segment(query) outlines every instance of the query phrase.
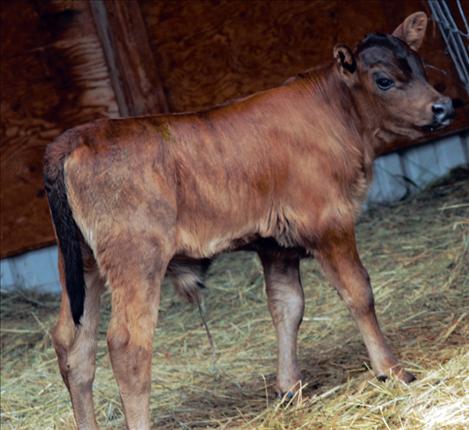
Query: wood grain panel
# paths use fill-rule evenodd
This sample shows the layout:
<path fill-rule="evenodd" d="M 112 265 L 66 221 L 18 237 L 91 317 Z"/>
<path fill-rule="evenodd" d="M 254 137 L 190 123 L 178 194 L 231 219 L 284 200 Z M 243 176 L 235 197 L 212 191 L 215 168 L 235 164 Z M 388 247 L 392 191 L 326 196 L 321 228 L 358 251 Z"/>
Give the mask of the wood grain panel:
<path fill-rule="evenodd" d="M 54 242 L 42 179 L 42 160 L 45 146 L 64 129 L 102 116 L 117 116 L 117 107 L 102 52 L 86 1 L 47 1 L 21 0 L 13 2 L 2 2 L 2 49 L 1 53 L 2 79 L 0 166 L 1 172 L 1 215 L 0 232 L 2 257 Z"/>
<path fill-rule="evenodd" d="M 148 39 L 145 26 L 138 1 L 105 0 L 97 2 L 91 2 L 90 7 L 98 34 L 105 56 L 121 116 L 135 116 L 168 112 L 168 108 Z"/>
<path fill-rule="evenodd" d="M 337 43 L 345 43 L 353 47 L 366 33 L 375 31 L 390 32 L 410 13 L 423 9 L 431 16 L 425 0 L 400 0 L 396 1 L 380 0 L 315 0 L 274 1 L 212 0 L 175 1 L 165 0 L 140 0 L 150 40 L 172 111 L 198 110 L 240 96 L 281 84 L 290 76 L 311 67 L 329 62 L 333 46 Z M 468 99 L 446 52 L 437 26 L 431 21 L 421 53 L 425 60 L 433 66 L 427 68 L 430 79 L 441 90 L 456 98 Z M 461 113 L 455 126 L 445 132 L 467 127 L 467 119 Z M 410 142 L 402 142 L 400 146 L 407 146 Z"/>
<path fill-rule="evenodd" d="M 307 68 L 329 62 L 333 46 L 340 42 L 353 46 L 366 33 L 372 31 L 391 31 L 409 14 L 417 10 L 429 11 L 425 0 L 289 0 L 180 0 L 139 0 L 151 48 L 171 111 L 197 110 L 240 96 L 281 84 L 289 77 Z M 64 129 L 103 116 L 118 116 L 118 110 L 101 47 L 97 37 L 88 2 L 84 0 L 14 0 L 1 2 L 1 117 L 1 220 L 0 224 L 1 256 L 9 255 L 54 241 L 42 184 L 42 155 L 46 144 Z M 442 90 L 467 103 L 467 97 L 446 52 L 437 26 L 431 21 L 421 53 L 425 60 L 434 67 L 428 67 L 429 78 Z M 469 111 L 467 106 L 450 131 L 468 127 Z M 124 41 L 132 31 L 128 29 L 116 35 Z M 401 147 L 409 146 L 409 142 L 400 142 Z"/>
<path fill-rule="evenodd" d="M 329 31 L 326 17 L 333 13 L 336 7 L 336 1 L 319 2 L 301 1 L 217 1 L 205 0 L 185 2 L 162 1 L 158 2 L 143 0 L 141 4 L 151 43 L 166 90 L 170 106 L 173 111 L 195 110 L 219 103 L 231 98 L 274 86 L 279 84 L 289 77 L 317 63 L 316 58 L 325 58 L 331 51 L 335 41 L 334 32 Z"/>

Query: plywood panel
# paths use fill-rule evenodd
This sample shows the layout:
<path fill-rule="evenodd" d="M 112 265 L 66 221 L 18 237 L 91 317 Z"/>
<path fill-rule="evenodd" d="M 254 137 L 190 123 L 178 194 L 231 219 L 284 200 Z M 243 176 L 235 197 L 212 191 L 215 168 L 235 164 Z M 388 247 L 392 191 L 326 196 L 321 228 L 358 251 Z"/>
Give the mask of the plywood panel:
<path fill-rule="evenodd" d="M 153 54 L 172 111 L 180 111 L 201 109 L 229 99 L 281 84 L 287 78 L 307 68 L 328 62 L 335 43 L 342 42 L 353 46 L 367 31 L 391 31 L 405 16 L 417 10 L 428 10 L 425 0 L 362 0 L 346 1 L 276 0 L 193 0 L 189 1 L 139 0 L 142 9 Z M 88 2 L 79 0 L 16 0 L 1 2 L 2 122 L 0 133 L 1 171 L 1 256 L 10 255 L 28 248 L 50 243 L 53 239 L 45 197 L 42 187 L 42 155 L 46 144 L 64 129 L 101 116 L 116 116 L 118 112 L 103 55 L 90 14 Z M 431 22 L 421 54 L 433 67 L 428 67 L 428 73 L 436 85 L 454 97 L 467 98 L 456 76 L 450 59 L 444 51 L 439 29 Z M 467 116 L 460 114 L 455 129 L 467 126 Z M 469 152 L 466 141 L 463 148 Z"/>
<path fill-rule="evenodd" d="M 2 51 L 1 154 L 1 256 L 10 255 L 24 250 L 54 242 L 42 179 L 42 159 L 45 146 L 64 129 L 102 116 L 117 116 L 117 108 L 104 59 L 86 1 L 47 1 L 21 0 L 13 2 L 2 2 Z"/>
<path fill-rule="evenodd" d="M 418 10 L 429 11 L 425 0 L 403 0 L 390 2 L 386 0 L 323 1 L 299 0 L 291 1 L 197 0 L 184 2 L 140 0 L 151 44 L 166 91 L 172 111 L 195 110 L 225 101 L 229 99 L 281 84 L 290 76 L 308 68 L 329 62 L 334 43 L 345 43 L 354 46 L 366 33 L 374 31 L 391 32 L 407 15 Z M 431 23 L 422 52 L 423 57 L 435 67 L 428 67 L 429 75 L 439 88 L 448 92 L 454 97 L 467 98 L 457 78 L 450 59 L 446 53 L 437 26 Z"/>
<path fill-rule="evenodd" d="M 160 73 L 165 84 L 170 105 L 173 111 L 195 110 L 225 101 L 230 98 L 246 94 L 280 84 L 290 76 L 318 62 L 313 59 L 323 58 L 330 52 L 335 41 L 334 31 L 330 31 L 327 17 L 334 13 L 336 1 L 319 2 L 301 1 L 294 2 L 282 1 L 271 2 L 261 1 L 205 1 L 177 2 L 165 1 L 157 2 L 142 0 L 141 5 L 153 50 L 156 56 Z"/>

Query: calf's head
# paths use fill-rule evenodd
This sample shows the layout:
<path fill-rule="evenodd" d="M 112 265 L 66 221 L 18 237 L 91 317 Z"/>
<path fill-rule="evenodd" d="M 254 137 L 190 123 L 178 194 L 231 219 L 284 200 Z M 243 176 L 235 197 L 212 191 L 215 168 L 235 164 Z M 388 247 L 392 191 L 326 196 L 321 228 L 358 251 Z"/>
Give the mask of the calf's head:
<path fill-rule="evenodd" d="M 345 45 L 339 45 L 334 48 L 334 55 L 340 77 L 350 89 L 367 122 L 387 137 L 404 137 L 417 138 L 425 132 L 448 125 L 454 115 L 451 99 L 441 94 L 428 83 L 423 64 L 416 51 L 422 43 L 427 24 L 427 15 L 423 12 L 416 12 L 408 17 L 396 29 L 392 35 L 375 33 L 367 35 L 358 45 L 354 53 Z"/>

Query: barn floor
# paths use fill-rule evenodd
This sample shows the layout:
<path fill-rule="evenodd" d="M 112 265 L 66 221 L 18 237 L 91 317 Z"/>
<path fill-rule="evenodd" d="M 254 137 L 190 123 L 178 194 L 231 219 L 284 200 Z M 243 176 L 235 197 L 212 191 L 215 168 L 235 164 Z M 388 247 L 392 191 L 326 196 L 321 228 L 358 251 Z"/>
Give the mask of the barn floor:
<path fill-rule="evenodd" d="M 301 394 L 289 403 L 275 400 L 272 393 L 276 355 L 274 334 L 266 307 L 260 265 L 254 256 L 247 254 L 229 255 L 219 259 L 211 270 L 205 300 L 207 318 L 216 347 L 215 363 L 197 310 L 177 299 L 169 286 L 165 286 L 155 345 L 151 407 L 154 427 L 160 429 L 426 429 L 469 429 L 469 177 L 466 170 L 411 199 L 389 208 L 375 209 L 361 219 L 357 232 L 362 257 L 373 282 L 379 318 L 390 342 L 408 368 L 419 378 L 408 387 L 394 380 L 379 383 L 367 369 L 366 351 L 348 313 L 332 289 L 327 286 L 314 261 L 304 262 L 302 267 L 307 309 L 300 333 L 300 360 L 306 384 Z M 73 420 L 68 395 L 59 375 L 48 331 L 56 317 L 58 302 L 56 297 L 20 292 L 1 296 L 1 429 L 73 429 Z M 105 324 L 109 317 L 109 296 L 105 296 L 104 322 L 101 327 L 95 392 L 98 420 L 103 428 L 123 428 L 122 412 L 105 345 Z"/>

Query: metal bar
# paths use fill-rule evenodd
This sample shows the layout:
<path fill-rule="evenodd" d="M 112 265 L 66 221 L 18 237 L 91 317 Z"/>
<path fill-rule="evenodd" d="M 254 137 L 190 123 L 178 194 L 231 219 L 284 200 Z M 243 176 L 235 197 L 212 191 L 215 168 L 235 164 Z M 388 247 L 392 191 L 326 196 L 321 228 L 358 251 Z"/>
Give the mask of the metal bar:
<path fill-rule="evenodd" d="M 466 73 L 468 73 L 469 65 L 469 58 L 466 49 L 459 33 L 459 32 L 454 31 L 458 29 L 458 28 L 449 9 L 447 4 L 444 2 L 442 2 L 443 8 L 450 23 L 450 31 L 454 38 L 458 47 L 458 53 L 462 53 L 463 57 L 463 63 L 466 67 Z"/>
<path fill-rule="evenodd" d="M 460 32 L 454 20 L 450 10 L 445 2 L 441 2 L 437 0 L 429 0 L 428 3 L 434 19 L 438 24 L 441 33 L 459 76 L 465 86 L 467 92 L 469 92 L 469 57 L 461 35 L 467 37 L 464 33 Z M 462 6 L 458 4 L 459 10 L 462 11 Z M 467 22 L 464 17 L 465 26 Z"/>
<path fill-rule="evenodd" d="M 460 0 L 457 0 L 456 3 L 458 7 L 460 13 L 461 19 L 462 19 L 465 26 L 465 31 L 467 32 L 463 35 L 468 38 L 469 38 L 469 25 Z"/>
<path fill-rule="evenodd" d="M 444 39 L 449 53 L 453 60 L 453 62 L 460 78 L 466 85 L 469 78 L 461 67 L 458 60 L 458 56 L 452 43 L 446 31 L 449 27 L 449 23 L 448 23 L 444 14 L 438 2 L 430 1 L 430 6 L 435 19 L 438 23 L 440 28 L 441 33 Z"/>

